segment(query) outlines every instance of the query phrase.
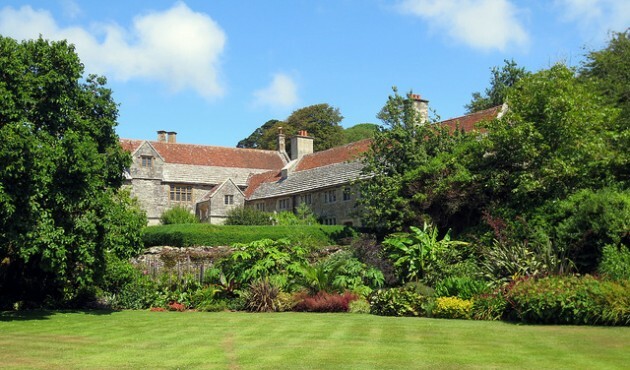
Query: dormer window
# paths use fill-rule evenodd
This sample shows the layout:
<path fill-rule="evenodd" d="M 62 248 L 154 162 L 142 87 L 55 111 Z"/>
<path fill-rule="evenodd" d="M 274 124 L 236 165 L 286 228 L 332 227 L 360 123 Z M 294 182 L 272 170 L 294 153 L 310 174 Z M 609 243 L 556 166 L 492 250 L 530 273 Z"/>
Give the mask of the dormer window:
<path fill-rule="evenodd" d="M 151 156 L 141 156 L 141 166 L 145 168 L 152 168 L 153 166 L 153 157 Z"/>

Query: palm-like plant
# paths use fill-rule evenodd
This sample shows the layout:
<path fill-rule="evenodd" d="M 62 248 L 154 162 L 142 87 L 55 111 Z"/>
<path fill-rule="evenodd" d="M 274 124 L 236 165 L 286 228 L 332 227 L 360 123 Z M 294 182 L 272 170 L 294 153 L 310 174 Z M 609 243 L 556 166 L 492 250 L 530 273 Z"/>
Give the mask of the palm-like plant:
<path fill-rule="evenodd" d="M 424 277 L 428 271 L 438 263 L 447 249 L 458 246 L 468 244 L 461 241 L 451 240 L 450 233 L 450 229 L 442 239 L 438 239 L 439 234 L 437 228 L 425 222 L 423 228 L 414 227 L 410 227 L 411 233 L 399 233 L 393 234 L 384 240 L 385 251 L 390 259 L 394 262 L 394 266 L 400 271 L 402 280 L 406 282 L 413 281 L 417 281 Z"/>

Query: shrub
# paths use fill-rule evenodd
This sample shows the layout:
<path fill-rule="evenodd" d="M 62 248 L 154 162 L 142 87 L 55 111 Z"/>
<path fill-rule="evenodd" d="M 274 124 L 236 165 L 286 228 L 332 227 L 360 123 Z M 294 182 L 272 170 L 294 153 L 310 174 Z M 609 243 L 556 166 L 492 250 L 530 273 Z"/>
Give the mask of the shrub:
<path fill-rule="evenodd" d="M 528 323 L 553 324 L 571 324 L 575 325 L 584 324 L 625 325 L 630 324 L 630 285 L 626 280 L 621 283 L 610 281 L 601 281 L 589 275 L 583 277 L 573 276 L 553 276 L 537 279 L 525 279 L 517 281 L 509 289 L 506 296 L 509 303 L 508 310 L 511 319 Z"/>
<path fill-rule="evenodd" d="M 155 304 L 158 299 L 157 290 L 157 285 L 146 276 L 137 276 L 133 281 L 125 285 L 116 293 L 111 294 L 107 299 L 110 306 L 114 309 L 145 309 L 155 305 Z"/>
<path fill-rule="evenodd" d="M 377 243 L 376 239 L 373 235 L 363 234 L 352 243 L 352 247 L 355 255 L 359 260 L 369 266 L 373 266 L 382 272 L 384 277 L 384 284 L 387 286 L 395 286 L 398 282 L 395 269 L 392 262 L 388 258 L 384 257 L 383 246 Z"/>
<path fill-rule="evenodd" d="M 601 319 L 600 323 L 608 325 L 630 325 L 630 280 L 621 280 L 616 282 L 602 282 L 600 302 L 603 307 L 601 313 Z"/>
<path fill-rule="evenodd" d="M 251 207 L 239 207 L 228 211 L 227 215 L 227 219 L 225 221 L 225 225 L 244 225 L 248 226 L 259 225 L 272 225 L 272 214 L 262 211 L 256 209 Z"/>
<path fill-rule="evenodd" d="M 350 292 L 338 293 L 329 293 L 322 291 L 313 296 L 304 296 L 300 302 L 293 308 L 297 311 L 306 312 L 348 312 L 350 302 L 358 299 L 359 297 L 355 294 Z"/>
<path fill-rule="evenodd" d="M 456 297 L 439 297 L 435 299 L 435 304 L 432 311 L 433 317 L 452 319 L 470 319 L 473 309 L 473 304 L 472 300 L 463 299 Z"/>
<path fill-rule="evenodd" d="M 309 290 L 311 294 L 315 294 L 320 291 L 335 292 L 342 292 L 347 290 L 364 295 L 370 294 L 373 288 L 377 288 L 383 285 L 384 278 L 382 272 L 375 268 L 364 264 L 357 259 L 349 252 L 341 251 L 331 255 L 327 258 L 312 265 L 303 266 L 303 270 L 301 280 L 303 286 Z"/>
<path fill-rule="evenodd" d="M 555 249 L 549 242 L 541 243 L 531 243 L 527 241 L 516 241 L 518 242 L 506 241 L 503 242 L 496 240 L 491 246 L 482 249 L 482 257 L 481 264 L 487 278 L 499 283 L 506 283 L 514 279 L 529 276 L 540 276 L 553 273 L 567 273 L 573 269 L 573 262 L 566 257 L 564 252 Z"/>
<path fill-rule="evenodd" d="M 157 284 L 135 267 L 128 261 L 121 260 L 110 254 L 107 254 L 105 273 L 100 284 L 102 291 L 102 300 L 113 309 L 145 309 L 151 307 L 156 301 L 158 296 L 157 291 Z"/>
<path fill-rule="evenodd" d="M 172 208 L 163 212 L 160 218 L 160 222 L 164 225 L 177 224 L 191 224 L 198 223 L 199 221 L 194 214 L 191 213 L 186 207 L 180 206 L 176 206 Z"/>
<path fill-rule="evenodd" d="M 390 289 L 381 289 L 373 292 L 369 299 L 371 308 L 371 313 L 376 315 L 387 316 L 421 316 L 424 312 L 423 306 L 427 301 L 427 299 L 413 290 L 404 288 L 392 288 Z"/>
<path fill-rule="evenodd" d="M 472 318 L 476 320 L 500 320 L 504 318 L 506 309 L 508 304 L 501 290 L 494 292 L 475 296 L 473 299 Z"/>
<path fill-rule="evenodd" d="M 276 297 L 274 304 L 278 312 L 292 311 L 299 301 L 301 299 L 296 295 L 280 291 Z"/>
<path fill-rule="evenodd" d="M 596 262 L 600 260 L 603 247 L 608 244 L 630 244 L 630 190 L 619 191 L 612 189 L 603 189 L 601 190 L 582 190 L 572 195 L 565 200 L 551 206 L 547 222 L 552 226 L 552 236 L 558 245 L 567 246 L 570 256 L 577 266 L 580 272 L 592 272 L 596 270 Z"/>
<path fill-rule="evenodd" d="M 470 299 L 474 296 L 482 293 L 488 290 L 486 282 L 481 280 L 468 277 L 448 277 L 436 283 L 435 290 L 435 297 L 458 297 L 462 299 Z"/>
<path fill-rule="evenodd" d="M 360 298 L 356 300 L 351 302 L 350 303 L 348 312 L 352 313 L 363 314 L 368 314 L 371 312 L 371 308 L 369 302 L 364 298 Z"/>
<path fill-rule="evenodd" d="M 182 312 L 186 310 L 186 306 L 178 302 L 174 301 L 171 301 L 167 306 L 169 311 L 173 311 Z"/>
<path fill-rule="evenodd" d="M 245 296 L 246 304 L 246 309 L 251 312 L 269 312 L 276 311 L 275 301 L 279 293 L 279 289 L 270 282 L 269 279 L 265 278 L 251 283 Z"/>
<path fill-rule="evenodd" d="M 308 251 L 298 246 L 292 245 L 286 238 L 275 241 L 268 239 L 264 239 L 247 244 L 235 244 L 233 253 L 229 256 L 216 262 L 215 268 L 222 272 L 220 284 L 231 285 L 231 290 L 238 289 L 260 279 L 269 278 L 279 287 L 284 289 L 290 287 L 302 271 L 302 267 L 308 263 L 307 259 Z"/>
<path fill-rule="evenodd" d="M 310 248 L 331 245 L 335 243 L 331 235 L 344 227 L 340 226 L 314 226 L 304 225 L 299 227 L 291 226 L 247 226 L 225 225 L 213 225 L 200 223 L 198 224 L 163 225 L 145 227 L 142 238 L 145 247 L 158 246 L 186 247 L 193 246 L 230 246 L 236 243 L 249 243 L 263 239 L 269 239 L 276 240 L 286 238 L 295 244 Z"/>
<path fill-rule="evenodd" d="M 613 280 L 630 280 L 630 251 L 627 246 L 621 245 L 617 247 L 609 244 L 604 247 L 602 251 L 602 258 L 598 266 L 598 272 L 604 277 Z"/>
<path fill-rule="evenodd" d="M 220 312 L 228 310 L 229 306 L 227 300 L 216 299 L 204 301 L 197 305 L 195 308 L 200 311 L 209 312 Z"/>
<path fill-rule="evenodd" d="M 467 245 L 467 243 L 450 239 L 450 230 L 440 240 L 437 227 L 425 223 L 422 229 L 411 226 L 411 233 L 400 233 L 392 234 L 383 241 L 387 255 L 392 261 L 397 269 L 402 280 L 406 282 L 422 279 L 430 284 L 434 282 L 444 268 L 444 265 L 451 263 L 450 258 L 454 251 L 457 247 Z"/>

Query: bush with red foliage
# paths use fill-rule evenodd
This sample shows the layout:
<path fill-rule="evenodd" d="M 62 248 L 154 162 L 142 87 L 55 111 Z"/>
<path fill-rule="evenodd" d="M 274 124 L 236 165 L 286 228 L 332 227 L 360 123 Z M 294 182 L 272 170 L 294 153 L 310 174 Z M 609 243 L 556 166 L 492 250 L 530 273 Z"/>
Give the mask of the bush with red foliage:
<path fill-rule="evenodd" d="M 294 310 L 304 312 L 348 312 L 350 302 L 357 300 L 359 298 L 356 294 L 349 292 L 344 292 L 343 294 L 335 293 L 329 293 L 324 291 L 320 291 L 316 295 L 312 296 L 305 295 L 299 303 L 295 306 Z"/>
<path fill-rule="evenodd" d="M 167 305 L 169 310 L 172 311 L 182 312 L 186 310 L 186 307 L 182 304 L 175 301 L 172 301 Z"/>

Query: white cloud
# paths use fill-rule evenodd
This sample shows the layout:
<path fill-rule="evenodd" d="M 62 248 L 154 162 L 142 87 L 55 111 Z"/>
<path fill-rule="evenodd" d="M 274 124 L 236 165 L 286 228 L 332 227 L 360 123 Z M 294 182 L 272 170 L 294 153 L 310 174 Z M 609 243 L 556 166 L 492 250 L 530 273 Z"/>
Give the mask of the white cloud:
<path fill-rule="evenodd" d="M 61 4 L 63 11 L 64 16 L 65 16 L 72 19 L 76 18 L 82 15 L 82 10 L 78 4 L 73 0 L 61 0 Z"/>
<path fill-rule="evenodd" d="M 227 38 L 223 31 L 215 21 L 206 14 L 195 12 L 179 1 L 170 9 L 160 12 L 153 12 L 135 17 L 129 30 L 117 24 L 93 24 L 89 31 L 81 27 L 59 27 L 50 13 L 44 10 L 35 10 L 28 6 L 24 6 L 18 9 L 7 7 L 0 9 L 0 34 L 20 39 L 36 38 L 41 34 L 44 38 L 55 40 L 65 39 L 74 44 L 87 72 L 102 74 L 112 78 L 124 81 L 139 78 L 165 83 L 175 92 L 190 88 L 207 99 L 222 95 L 223 89 L 219 81 L 220 58 Z"/>
<path fill-rule="evenodd" d="M 297 85 L 287 74 L 278 73 L 274 75 L 269 86 L 254 92 L 254 105 L 261 106 L 268 106 L 274 108 L 289 108 L 295 105 L 298 100 L 297 89 Z"/>
<path fill-rule="evenodd" d="M 608 31 L 623 31 L 630 26 L 630 1 L 626 0 L 556 0 L 555 3 L 563 12 L 562 17 L 565 21 L 574 22 L 581 27 L 583 32 L 590 34 L 597 33 L 598 38 L 606 38 Z"/>
<path fill-rule="evenodd" d="M 414 15 L 426 20 L 435 31 L 446 34 L 452 38 L 473 48 L 485 50 L 499 49 L 504 50 L 511 46 L 523 47 L 528 44 L 529 38 L 527 33 L 517 17 L 519 11 L 509 0 L 403 0 L 399 5 L 399 9 L 404 13 Z"/>

